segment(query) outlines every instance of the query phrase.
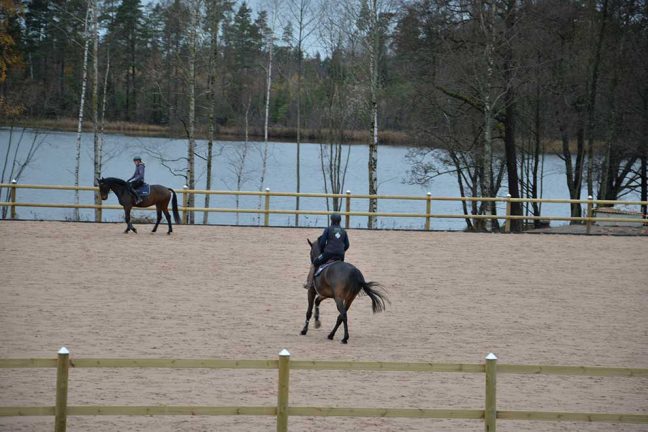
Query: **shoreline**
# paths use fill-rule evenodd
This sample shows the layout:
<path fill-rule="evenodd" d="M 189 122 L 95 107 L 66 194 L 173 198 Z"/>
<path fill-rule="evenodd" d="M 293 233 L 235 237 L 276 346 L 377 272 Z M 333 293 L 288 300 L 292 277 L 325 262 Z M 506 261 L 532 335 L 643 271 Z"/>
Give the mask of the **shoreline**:
<path fill-rule="evenodd" d="M 169 126 L 124 122 L 106 122 L 104 129 L 105 134 L 122 134 L 128 136 L 141 136 L 182 139 L 187 139 L 185 132 L 180 128 Z M 16 120 L 12 125 L 6 122 L 0 122 L 0 128 L 22 128 L 41 129 L 66 132 L 77 132 L 77 119 L 63 118 L 61 119 L 26 119 Z M 242 128 L 235 126 L 219 126 L 213 138 L 219 141 L 242 141 L 245 137 L 245 132 Z M 380 133 L 381 144 L 401 146 L 414 146 L 406 132 L 390 131 Z M 282 141 L 296 141 L 296 129 L 288 127 L 270 127 L 269 132 L 269 141 L 275 142 Z M 327 130 L 302 129 L 302 143 L 326 143 Z M 345 144 L 368 144 L 370 136 L 368 132 L 360 131 L 345 131 Z M 263 142 L 264 133 L 263 128 L 253 127 L 248 130 L 249 142 Z M 195 139 L 206 140 L 208 135 L 206 128 L 197 125 Z M 93 132 L 92 124 L 87 122 L 83 126 L 83 133 Z"/>
<path fill-rule="evenodd" d="M 117 121 L 105 122 L 104 134 L 118 134 L 128 136 L 141 136 L 161 138 L 187 139 L 186 135 L 182 129 L 178 127 Z M 0 128 L 22 128 L 39 129 L 64 132 L 77 132 L 77 120 L 69 117 L 59 119 L 16 119 L 13 124 L 0 120 Z M 387 130 L 379 133 L 379 145 L 384 145 L 413 148 L 428 148 L 425 144 L 416 142 L 406 131 L 395 131 Z M 243 141 L 245 137 L 244 129 L 236 126 L 220 126 L 215 134 L 214 139 L 218 141 Z M 296 142 L 296 129 L 291 127 L 270 127 L 269 132 L 269 142 Z M 345 131 L 343 145 L 368 145 L 371 136 L 368 131 L 356 130 L 354 131 Z M 301 135 L 302 143 L 329 144 L 326 140 L 327 129 L 303 129 Z M 553 155 L 562 151 L 562 143 L 555 139 L 549 139 L 543 144 L 544 155 Z M 264 133 L 263 128 L 251 127 L 248 134 L 249 142 L 263 142 Z M 201 140 L 207 140 L 207 129 L 197 125 L 195 138 Z M 93 131 L 91 123 L 87 122 L 83 128 L 83 133 L 89 133 Z M 576 151 L 576 142 L 570 142 L 570 151 Z M 443 146 L 431 147 L 436 150 L 449 150 Z M 503 151 L 503 142 L 495 146 Z"/>

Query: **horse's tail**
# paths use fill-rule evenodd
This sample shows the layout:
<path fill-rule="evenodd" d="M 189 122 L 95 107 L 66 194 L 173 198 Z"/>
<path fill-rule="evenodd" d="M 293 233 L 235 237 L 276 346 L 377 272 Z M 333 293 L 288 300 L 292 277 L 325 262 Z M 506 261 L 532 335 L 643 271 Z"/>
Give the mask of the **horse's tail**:
<path fill-rule="evenodd" d="M 171 192 L 173 196 L 172 199 L 172 210 L 174 218 L 176 224 L 180 224 L 182 222 L 181 221 L 178 209 L 178 204 L 176 192 L 172 189 L 168 188 Z"/>
<path fill-rule="evenodd" d="M 366 282 L 361 272 L 356 268 L 356 279 L 359 287 L 359 291 L 363 291 L 372 301 L 372 307 L 373 313 L 381 312 L 385 310 L 386 303 L 389 303 L 389 299 L 387 298 L 386 294 L 379 283 L 375 282 Z"/>

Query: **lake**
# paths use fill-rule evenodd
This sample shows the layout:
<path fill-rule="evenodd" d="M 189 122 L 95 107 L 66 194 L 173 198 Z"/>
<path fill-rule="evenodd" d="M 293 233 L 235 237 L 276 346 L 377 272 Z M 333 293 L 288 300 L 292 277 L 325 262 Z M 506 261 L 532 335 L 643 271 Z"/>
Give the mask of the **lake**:
<path fill-rule="evenodd" d="M 187 140 L 166 138 L 138 137 L 111 134 L 105 136 L 103 177 L 129 178 L 134 172 L 133 156 L 140 155 L 146 164 L 146 179 L 148 183 L 165 185 L 180 191 L 185 183 L 184 178 L 171 170 L 181 171 L 185 167 Z M 16 158 L 22 162 L 33 140 L 41 144 L 32 160 L 25 168 L 18 182 L 24 184 L 74 185 L 76 134 L 67 132 L 25 130 Z M 405 157 L 409 149 L 403 146 L 380 145 L 378 149 L 378 171 L 379 195 L 424 195 L 456 197 L 460 196 L 456 175 L 448 174 L 438 177 L 427 187 L 407 184 L 406 179 L 410 166 Z M 296 188 L 296 143 L 270 142 L 268 146 L 268 159 L 265 186 L 276 192 L 294 192 Z M 240 166 L 242 142 L 218 141 L 214 146 L 212 190 L 236 190 L 237 179 L 236 170 Z M 301 192 L 320 193 L 324 191 L 319 144 L 307 143 L 301 145 Z M 343 189 L 359 194 L 368 194 L 367 145 L 355 144 L 350 146 L 349 162 Z M 565 182 L 564 163 L 557 156 L 547 155 L 545 159 L 543 198 L 569 198 Z M 241 191 L 259 191 L 263 143 L 251 142 L 241 176 Z M 74 191 L 29 190 L 18 189 L 18 202 L 74 203 Z M 93 185 L 93 135 L 85 132 L 82 137 L 80 185 Z M 60 220 L 72 219 L 73 209 L 66 209 L 17 207 L 18 218 Z M 425 213 L 425 201 L 379 200 L 379 211 Z M 423 229 L 424 218 L 404 218 L 378 217 L 378 227 L 388 229 Z M 465 228 L 464 219 L 432 219 L 432 230 L 461 230 Z M 439 214 L 461 214 L 461 207 L 459 202 L 433 202 L 432 212 Z M 237 224 L 237 215 L 232 213 L 210 213 L 208 224 Z M 322 198 L 302 198 L 299 203 L 302 210 L 326 210 L 326 200 Z M 569 216 L 569 204 L 544 204 L 543 215 Z M 205 189 L 206 163 L 200 156 L 196 160 L 196 189 Z M 237 205 L 234 196 L 211 196 L 210 207 L 233 208 Z M 295 198 L 272 197 L 272 209 L 295 209 Z M 327 218 L 320 215 L 300 216 L 300 226 L 324 226 Z M 0 129 L 0 163 L 4 166 L 9 140 L 9 129 Z M 294 226 L 294 215 L 270 215 L 270 225 Z M 240 208 L 258 208 L 259 197 L 242 196 L 240 200 Z M 238 223 L 245 225 L 259 224 L 259 217 L 252 214 L 239 214 Z M 123 221 L 123 211 L 108 210 L 102 214 L 105 221 Z M 351 211 L 367 211 L 368 200 L 353 199 Z M 351 218 L 351 228 L 366 227 L 366 217 L 356 216 Z M 9 159 L 11 163 L 21 130 L 14 130 Z M 206 156 L 206 140 L 197 140 L 197 154 Z M 81 209 L 81 220 L 94 220 L 94 211 Z M 92 192 L 81 192 L 81 203 L 93 203 Z M 106 204 L 118 204 L 115 196 L 111 193 Z M 204 196 L 196 196 L 196 207 L 202 207 Z M 134 215 L 152 215 L 152 212 L 139 211 Z M 202 222 L 202 213 L 196 214 L 196 222 Z M 498 195 L 504 195 L 508 192 L 503 188 Z M 500 214 L 504 211 L 503 205 L 498 205 Z M 10 168 L 6 168 L 5 183 Z M 588 196 L 584 189 L 582 197 Z"/>

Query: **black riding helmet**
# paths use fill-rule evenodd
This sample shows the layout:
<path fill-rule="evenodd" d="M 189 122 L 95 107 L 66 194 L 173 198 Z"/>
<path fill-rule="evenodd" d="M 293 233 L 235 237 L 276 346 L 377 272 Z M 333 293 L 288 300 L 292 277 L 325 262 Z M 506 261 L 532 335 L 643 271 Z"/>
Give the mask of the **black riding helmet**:
<path fill-rule="evenodd" d="M 332 224 L 340 224 L 341 220 L 341 216 L 338 214 L 332 214 L 330 218 Z"/>
<path fill-rule="evenodd" d="M 142 159 L 140 156 L 134 156 L 133 159 L 133 161 L 140 161 L 141 163 Z"/>

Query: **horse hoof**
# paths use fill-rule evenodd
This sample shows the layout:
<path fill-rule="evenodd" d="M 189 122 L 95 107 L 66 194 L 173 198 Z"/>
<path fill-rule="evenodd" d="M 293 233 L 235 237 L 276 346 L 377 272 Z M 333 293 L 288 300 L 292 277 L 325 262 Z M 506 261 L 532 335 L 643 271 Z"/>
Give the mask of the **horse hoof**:
<path fill-rule="evenodd" d="M 306 335 L 307 334 L 307 330 L 303 330 L 299 333 L 302 335 Z"/>
<path fill-rule="evenodd" d="M 136 234 L 137 234 L 137 230 L 133 228 L 132 231 Z"/>
<path fill-rule="evenodd" d="M 348 342 L 348 341 L 343 339 L 342 341 L 341 339 L 341 343 L 343 344 L 347 344 Z"/>
<path fill-rule="evenodd" d="M 316 321 L 314 325 L 316 329 L 321 327 L 321 323 L 320 321 Z"/>
<path fill-rule="evenodd" d="M 333 340 L 334 336 L 335 335 L 329 335 L 326 337 L 330 340 Z"/>

